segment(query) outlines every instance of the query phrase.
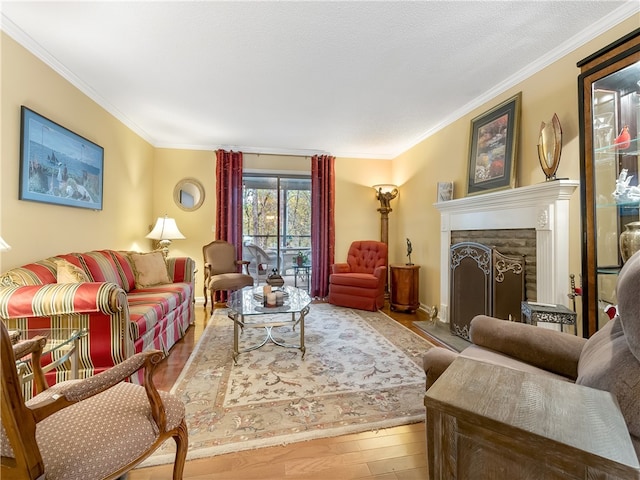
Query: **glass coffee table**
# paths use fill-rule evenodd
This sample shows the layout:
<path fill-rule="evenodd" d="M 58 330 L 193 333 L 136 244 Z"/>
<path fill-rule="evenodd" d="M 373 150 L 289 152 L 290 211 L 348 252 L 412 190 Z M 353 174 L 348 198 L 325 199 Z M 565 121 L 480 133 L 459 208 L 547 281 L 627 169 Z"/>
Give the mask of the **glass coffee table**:
<path fill-rule="evenodd" d="M 78 378 L 78 364 L 77 353 L 80 339 L 87 335 L 88 329 L 65 327 L 56 328 L 13 328 L 8 331 L 13 343 L 38 337 L 45 337 L 46 343 L 42 352 L 42 357 L 50 356 L 50 362 L 42 366 L 43 373 L 47 373 L 70 360 L 70 379 L 74 379 Z M 22 385 L 33 380 L 33 370 L 31 364 L 31 356 L 28 355 L 24 357 L 16 360 L 16 366 Z"/>
<path fill-rule="evenodd" d="M 296 348 L 301 350 L 303 359 L 306 351 L 304 341 L 304 320 L 310 308 L 311 298 L 305 290 L 288 286 L 272 290 L 284 292 L 284 305 L 274 307 L 264 306 L 263 297 L 263 286 L 258 287 L 246 287 L 231 293 L 227 305 L 230 310 L 228 317 L 234 321 L 234 335 L 233 358 L 236 364 L 239 354 L 260 348 L 269 342 L 287 348 Z M 239 338 L 242 328 L 265 328 L 266 335 L 261 343 L 239 350 Z M 293 330 L 299 325 L 300 341 L 298 345 L 288 344 L 274 337 L 273 327 L 291 325 Z"/>

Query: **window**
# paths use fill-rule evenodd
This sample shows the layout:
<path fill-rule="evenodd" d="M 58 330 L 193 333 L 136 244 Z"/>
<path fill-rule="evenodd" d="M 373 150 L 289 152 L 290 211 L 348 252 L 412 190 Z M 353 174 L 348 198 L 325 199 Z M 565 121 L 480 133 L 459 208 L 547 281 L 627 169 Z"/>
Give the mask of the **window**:
<path fill-rule="evenodd" d="M 282 275 L 293 266 L 293 259 L 300 251 L 310 258 L 311 246 L 311 180 L 309 176 L 263 175 L 245 173 L 243 177 L 243 245 L 255 244 L 274 258 L 274 266 Z M 245 257 L 250 260 L 251 256 Z"/>

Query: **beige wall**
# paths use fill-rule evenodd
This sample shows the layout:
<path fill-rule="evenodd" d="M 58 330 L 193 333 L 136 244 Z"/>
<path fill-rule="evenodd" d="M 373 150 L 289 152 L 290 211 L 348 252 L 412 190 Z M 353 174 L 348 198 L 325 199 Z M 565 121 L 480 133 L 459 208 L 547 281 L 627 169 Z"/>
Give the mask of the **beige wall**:
<path fill-rule="evenodd" d="M 154 148 L 130 130 L 3 32 L 0 37 L 1 68 L 0 75 L 0 115 L 1 126 L 0 167 L 0 234 L 13 247 L 10 251 L 0 254 L 0 271 L 32 261 L 56 254 L 102 248 L 130 249 L 135 248 L 148 248 L 149 242 L 144 239 L 151 216 L 152 181 Z M 20 106 L 25 105 L 40 114 L 103 147 L 104 151 L 103 211 L 97 211 L 19 200 Z"/>
<path fill-rule="evenodd" d="M 395 238 L 391 261 L 401 259 L 404 237 L 411 238 L 413 245 L 412 261 L 421 266 L 420 279 L 420 301 L 426 305 L 438 305 L 440 292 L 439 283 L 440 216 L 434 205 L 437 181 L 454 181 L 454 198 L 465 197 L 470 124 L 472 119 L 517 93 L 522 91 L 522 102 L 520 140 L 517 159 L 517 185 L 524 186 L 546 181 L 537 157 L 537 140 L 541 121 L 547 121 L 557 112 L 563 131 L 563 149 L 557 177 L 579 180 L 580 174 L 577 78 L 579 73 L 577 62 L 638 27 L 638 17 L 626 21 L 544 69 L 462 118 L 449 125 L 393 160 L 393 173 L 397 183 L 401 186 L 401 196 L 394 205 L 395 223 L 391 229 Z M 580 208 L 580 193 L 577 189 L 572 198 L 570 208 L 570 224 L 571 238 L 570 271 L 579 277 L 581 271 Z"/>
<path fill-rule="evenodd" d="M 380 205 L 372 188 L 374 184 L 389 183 L 394 183 L 394 178 L 392 174 L 392 162 L 387 160 L 372 160 L 348 158 L 336 158 L 335 165 L 335 222 L 336 238 L 335 259 L 338 263 L 346 261 L 348 248 L 353 240 L 380 240 L 380 213 L 376 211 Z M 395 210 L 389 214 L 390 232 L 393 228 L 396 204 L 391 207 Z M 390 233 L 390 244 L 392 242 Z"/>
<path fill-rule="evenodd" d="M 177 225 L 186 238 L 185 240 L 175 240 L 170 247 L 170 256 L 188 256 L 196 260 L 198 271 L 196 278 L 196 296 L 202 296 L 202 281 L 204 269 L 202 263 L 202 246 L 208 243 L 214 239 L 215 211 L 216 200 L 215 189 L 215 152 L 209 151 L 180 150 L 170 149 L 157 149 L 155 153 L 153 183 L 153 205 L 150 216 L 145 222 L 145 234 L 149 232 L 157 217 L 165 215 L 175 218 Z M 199 180 L 204 187 L 205 195 L 202 206 L 194 211 L 184 211 L 177 206 L 174 201 L 174 189 L 177 183 L 184 178 L 194 178 Z"/>

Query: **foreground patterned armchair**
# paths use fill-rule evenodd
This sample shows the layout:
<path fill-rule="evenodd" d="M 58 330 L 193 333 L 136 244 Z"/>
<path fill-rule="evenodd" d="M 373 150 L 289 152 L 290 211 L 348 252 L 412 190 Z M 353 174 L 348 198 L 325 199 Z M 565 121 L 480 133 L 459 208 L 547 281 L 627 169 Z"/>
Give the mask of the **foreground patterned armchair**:
<path fill-rule="evenodd" d="M 387 272 L 387 244 L 382 242 L 370 241 L 354 241 L 349 249 L 346 263 L 337 263 L 332 266 L 332 272 L 329 279 L 329 303 L 336 305 L 365 310 L 376 311 L 384 306 L 384 297 Z"/>
<path fill-rule="evenodd" d="M 188 435 L 184 418 L 185 410 L 181 400 L 170 394 L 157 391 L 152 382 L 152 373 L 155 366 L 164 356 L 161 351 L 149 351 L 138 354 L 96 376 L 82 380 L 61 382 L 48 389 L 40 365 L 40 354 L 46 342 L 45 337 L 38 337 L 14 344 L 4 323 L 0 322 L 1 413 L 2 417 L 1 446 L 2 453 L 0 475 L 4 479 L 29 479 L 65 480 L 116 479 L 146 458 L 167 439 L 173 437 L 177 446 L 173 476 L 174 480 L 181 479 L 188 446 Z M 15 361 L 29 354 L 39 394 L 25 403 Z M 144 387 L 123 381 L 144 367 Z"/>

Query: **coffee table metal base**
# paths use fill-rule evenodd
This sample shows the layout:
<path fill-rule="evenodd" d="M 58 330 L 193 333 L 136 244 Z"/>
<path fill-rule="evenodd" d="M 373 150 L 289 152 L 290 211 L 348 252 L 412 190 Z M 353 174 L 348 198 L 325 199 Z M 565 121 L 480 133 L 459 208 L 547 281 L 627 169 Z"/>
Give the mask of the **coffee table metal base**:
<path fill-rule="evenodd" d="M 290 312 L 291 320 L 256 322 L 246 322 L 243 314 L 232 312 L 229 313 L 228 317 L 234 321 L 234 339 L 233 356 L 234 364 L 237 364 L 237 360 L 240 353 L 244 353 L 258 349 L 270 342 L 276 345 L 286 348 L 294 348 L 299 349 L 302 353 L 302 358 L 304 358 L 306 352 L 306 348 L 304 342 L 304 319 L 310 308 L 307 306 L 300 311 L 298 319 L 295 318 L 295 312 Z M 266 333 L 264 340 L 261 343 L 239 350 L 239 341 L 240 333 L 245 327 L 250 328 L 264 328 Z M 272 329 L 279 326 L 285 326 L 292 325 L 292 329 L 295 331 L 296 326 L 300 324 L 300 341 L 299 345 L 288 344 L 274 337 Z M 274 312 L 274 315 L 278 313 Z"/>

